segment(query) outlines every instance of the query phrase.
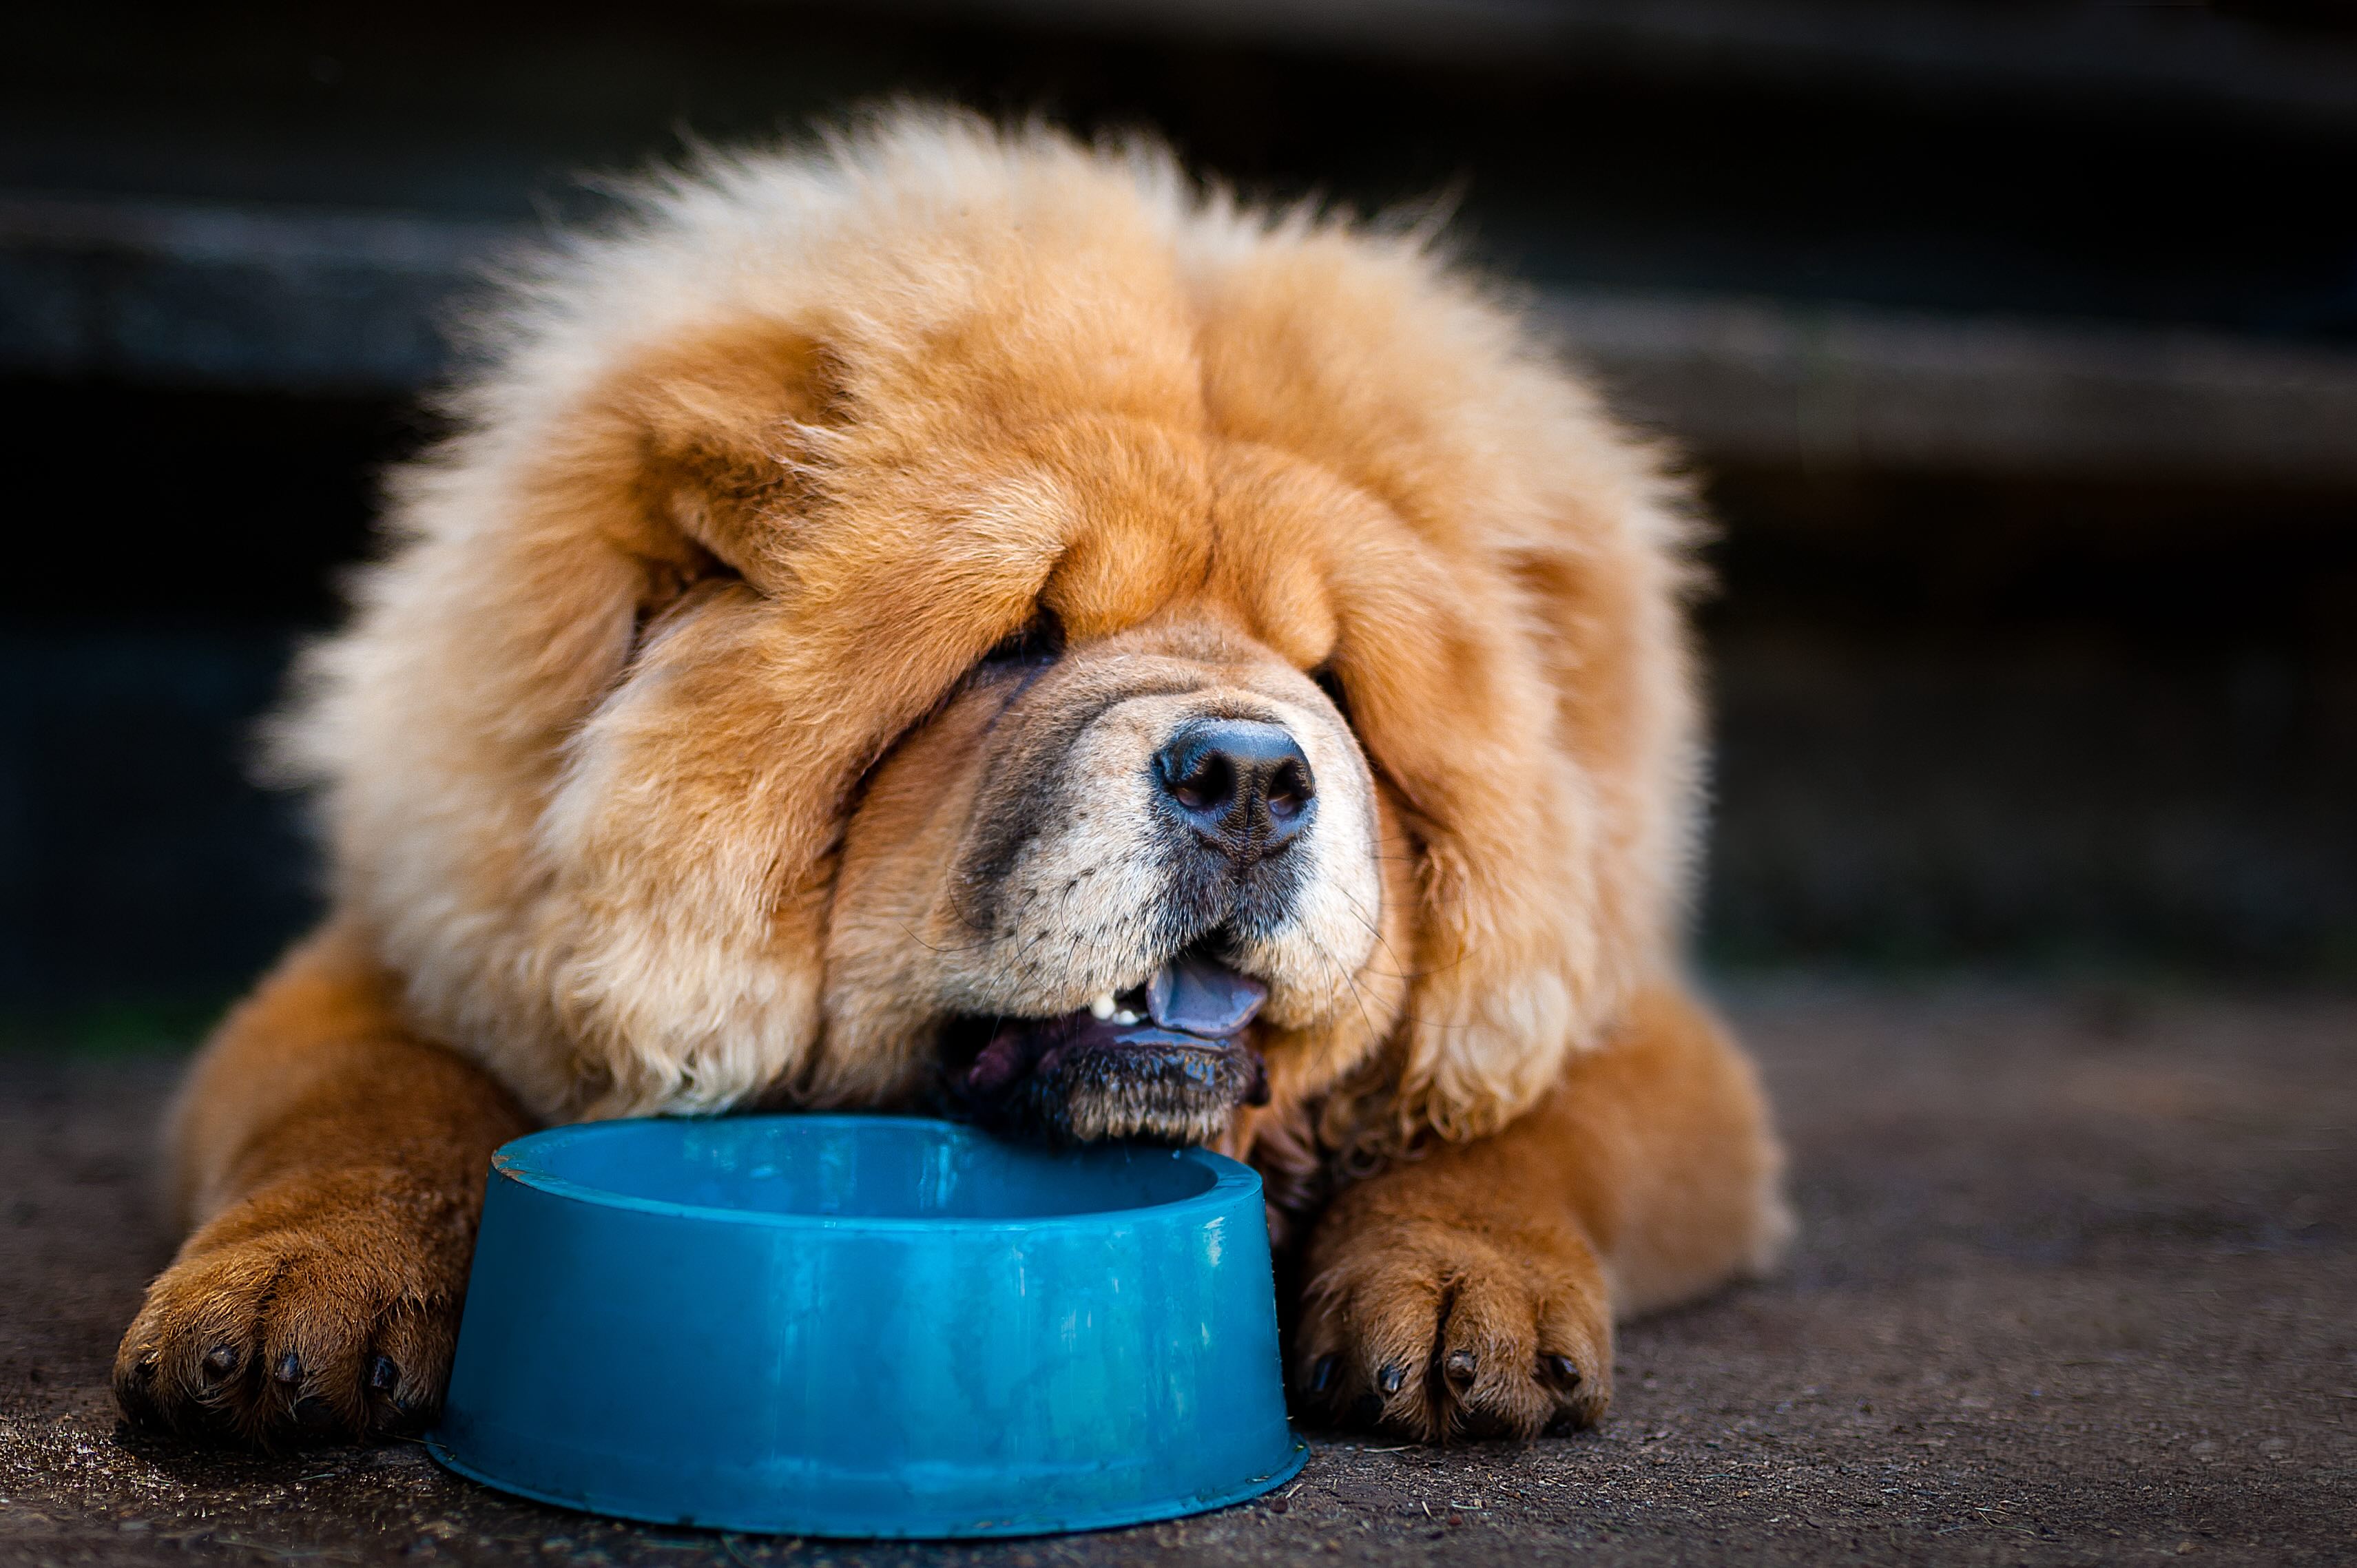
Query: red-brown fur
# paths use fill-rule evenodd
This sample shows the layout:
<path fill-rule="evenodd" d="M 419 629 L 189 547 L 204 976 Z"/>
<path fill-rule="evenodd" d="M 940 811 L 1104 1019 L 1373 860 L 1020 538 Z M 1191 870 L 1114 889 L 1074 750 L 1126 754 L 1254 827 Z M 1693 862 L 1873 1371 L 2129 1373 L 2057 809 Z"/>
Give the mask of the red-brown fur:
<path fill-rule="evenodd" d="M 943 1022 L 968 1012 L 1055 1015 L 1136 976 L 1135 835 L 1116 803 L 1145 752 L 1190 713 L 1246 713 L 1288 727 L 1317 763 L 1323 815 L 1302 916 L 1248 957 L 1271 993 L 1258 1034 L 1271 1103 L 1146 1131 L 1209 1138 L 1260 1165 L 1309 1279 L 1289 1356 L 1305 1398 L 1425 1437 L 1594 1419 L 1609 1399 L 1611 1316 L 1689 1295 L 1768 1259 L 1785 1228 L 1766 1112 L 1744 1058 L 1681 992 L 1674 950 L 1692 812 L 1694 720 L 1679 614 L 1685 570 L 1673 492 L 1512 317 L 1408 242 L 1301 220 L 1274 222 L 1194 197 L 1161 161 L 903 113 L 820 156 L 752 158 L 652 194 L 635 230 L 581 248 L 515 306 L 497 363 L 458 402 L 462 433 L 396 486 L 397 553 L 368 582 L 354 629 L 315 653 L 282 752 L 325 788 L 337 913 L 217 1036 L 189 1082 L 175 1156 L 198 1228 L 124 1341 L 117 1379 L 127 1409 L 186 1427 L 267 1439 L 305 1423 L 371 1433 L 419 1416 L 445 1373 L 485 1154 L 532 1120 L 767 1105 L 892 1105 L 925 1093 Z M 1021 930 L 977 933 L 957 868 L 997 796 L 1071 769 L 1107 807 L 1042 828 Z M 1055 669 L 1021 685 L 969 671 L 990 647 L 1045 610 L 1068 639 Z M 1348 721 L 1308 676 L 1339 680 Z"/>

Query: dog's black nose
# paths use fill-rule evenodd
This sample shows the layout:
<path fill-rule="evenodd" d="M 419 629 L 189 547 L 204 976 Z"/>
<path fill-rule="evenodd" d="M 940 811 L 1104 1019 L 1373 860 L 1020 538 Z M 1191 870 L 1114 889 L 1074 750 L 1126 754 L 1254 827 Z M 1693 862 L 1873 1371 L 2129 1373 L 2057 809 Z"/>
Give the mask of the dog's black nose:
<path fill-rule="evenodd" d="M 1308 758 L 1289 733 L 1276 724 L 1211 718 L 1183 725 L 1155 758 L 1157 777 L 1166 800 L 1176 815 L 1230 857 L 1243 864 L 1284 847 L 1306 827 L 1313 813 L 1315 787 Z"/>

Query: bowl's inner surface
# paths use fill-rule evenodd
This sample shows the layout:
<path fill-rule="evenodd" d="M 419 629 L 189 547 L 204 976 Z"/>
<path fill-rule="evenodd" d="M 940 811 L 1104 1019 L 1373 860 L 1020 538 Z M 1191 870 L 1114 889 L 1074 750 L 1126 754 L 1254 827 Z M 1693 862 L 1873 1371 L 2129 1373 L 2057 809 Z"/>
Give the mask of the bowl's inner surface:
<path fill-rule="evenodd" d="M 1011 1219 L 1108 1212 L 1174 1202 L 1208 1191 L 1218 1178 L 1207 1165 L 1169 1148 L 1116 1145 L 1062 1151 L 1011 1144 L 950 1123 L 840 1116 L 775 1116 L 587 1124 L 536 1137 L 508 1164 L 518 1176 L 539 1175 L 622 1197 L 769 1214 L 886 1219 Z"/>

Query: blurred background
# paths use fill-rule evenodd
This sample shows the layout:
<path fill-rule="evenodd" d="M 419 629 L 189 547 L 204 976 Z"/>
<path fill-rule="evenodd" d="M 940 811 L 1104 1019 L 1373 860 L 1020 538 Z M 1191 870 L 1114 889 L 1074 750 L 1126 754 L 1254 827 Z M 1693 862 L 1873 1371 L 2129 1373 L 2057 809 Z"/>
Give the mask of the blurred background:
<path fill-rule="evenodd" d="M 183 1032 L 229 997 L 316 908 L 296 807 L 246 782 L 247 739 L 296 640 L 335 618 L 339 570 L 366 554 L 379 470 L 433 435 L 417 396 L 450 366 L 438 330 L 499 249 L 599 204 L 577 177 L 673 155 L 684 143 L 789 133 L 878 95 L 911 91 L 1098 130 L 1151 126 L 1253 194 L 1379 207 L 1450 194 L 1468 253 L 1522 282 L 1620 411 L 1686 451 L 1720 527 L 1704 623 L 1717 710 L 1717 807 L 1699 943 L 1713 965 L 2342 983 L 2357 970 L 2357 4 L 2267 0 L 2235 5 L 2073 0 L 752 0 L 154 7 L 90 0 L 0 8 L 0 448 L 9 508 L 0 614 L 0 1017 L 88 1041 Z"/>

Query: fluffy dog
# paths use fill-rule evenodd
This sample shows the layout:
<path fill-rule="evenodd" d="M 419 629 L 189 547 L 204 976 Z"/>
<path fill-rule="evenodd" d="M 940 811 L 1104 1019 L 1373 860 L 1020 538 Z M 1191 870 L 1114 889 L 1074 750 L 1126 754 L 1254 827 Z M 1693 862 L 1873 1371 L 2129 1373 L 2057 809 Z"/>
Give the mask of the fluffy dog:
<path fill-rule="evenodd" d="M 1589 1423 L 1610 1399 L 1612 1316 L 1686 1297 L 1766 1262 L 1785 1231 L 1775 1144 L 1749 1065 L 1680 986 L 1674 954 L 1696 800 L 1695 706 L 1683 639 L 1684 533 L 1676 492 L 1514 315 L 1410 236 L 1246 209 L 1186 183 L 1167 157 L 904 110 L 813 151 L 718 159 L 640 191 L 629 218 L 516 282 L 487 331 L 486 366 L 453 401 L 457 434 L 393 479 L 390 553 L 361 580 L 352 628 L 310 652 L 276 744 L 287 768 L 319 787 L 334 876 L 331 916 L 223 1025 L 190 1073 L 171 1139 L 190 1235 L 122 1342 L 115 1387 L 133 1417 L 243 1441 L 393 1431 L 431 1415 L 447 1369 L 489 1150 L 535 1123 L 767 1107 L 933 1107 L 1039 1138 L 1203 1141 L 1258 1164 L 1297 1293 L 1286 1359 L 1306 1410 L 1431 1439 Z"/>

